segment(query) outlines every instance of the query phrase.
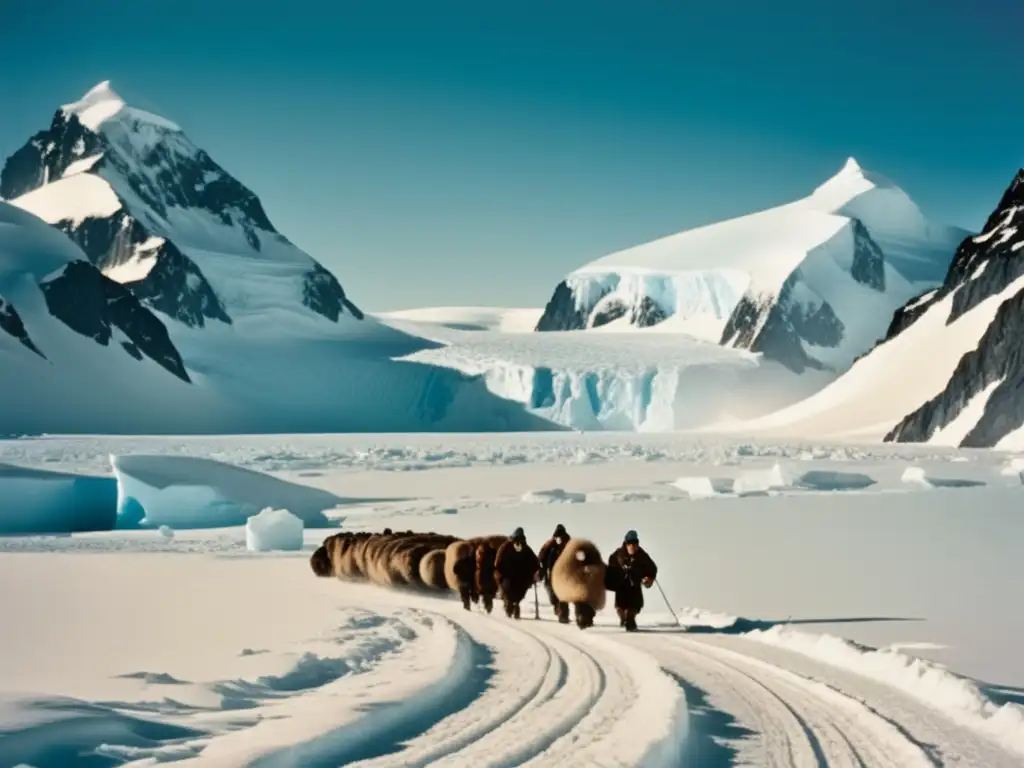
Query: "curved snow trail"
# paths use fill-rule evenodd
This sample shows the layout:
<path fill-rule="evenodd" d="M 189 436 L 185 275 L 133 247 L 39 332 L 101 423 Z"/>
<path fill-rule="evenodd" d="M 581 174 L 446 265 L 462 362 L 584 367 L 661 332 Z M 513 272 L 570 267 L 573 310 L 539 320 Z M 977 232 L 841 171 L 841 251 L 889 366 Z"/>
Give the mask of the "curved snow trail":
<path fill-rule="evenodd" d="M 677 676 L 687 688 L 690 699 L 706 698 L 713 711 L 732 720 L 727 727 L 700 734 L 708 738 L 732 736 L 729 762 L 769 766 L 982 766 L 1000 768 L 1020 765 L 1020 759 L 984 735 L 956 724 L 942 713 L 893 688 L 787 650 L 767 646 L 741 637 L 719 636 L 687 637 L 683 634 L 644 633 L 622 637 L 622 641 L 655 657 L 665 670 Z M 695 734 L 688 745 L 691 757 L 700 754 L 701 741 Z"/>
<path fill-rule="evenodd" d="M 494 615 L 464 611 L 457 601 L 360 585 L 338 585 L 338 608 L 352 618 L 341 637 L 356 651 L 348 673 L 311 687 L 280 691 L 258 710 L 256 721 L 219 733 L 208 718 L 198 722 L 210 736 L 165 743 L 162 750 L 192 750 L 192 761 L 203 765 L 330 768 L 341 765 L 380 766 L 708 766 L 718 768 L 734 765 L 865 768 L 907 768 L 954 765 L 999 768 L 1020 765 L 1019 758 L 986 734 L 957 723 L 925 702 L 878 681 L 748 637 L 658 630 L 631 634 L 603 624 L 585 632 L 555 623 L 547 611 L 543 621 L 505 619 L 498 607 Z M 352 645 L 351 633 L 358 625 L 364 645 Z"/>

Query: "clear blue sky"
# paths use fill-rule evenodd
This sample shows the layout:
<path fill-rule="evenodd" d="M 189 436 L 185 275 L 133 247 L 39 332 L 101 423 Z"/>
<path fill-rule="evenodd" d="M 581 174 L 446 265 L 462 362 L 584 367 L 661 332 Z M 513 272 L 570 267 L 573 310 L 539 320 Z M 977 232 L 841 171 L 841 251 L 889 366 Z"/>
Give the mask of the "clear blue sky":
<path fill-rule="evenodd" d="M 1021 0 L 732 0 L 726 1 L 518 0 L 514 2 L 391 0 L 334 3 L 177 0 L 171 4 L 106 0 L 0 1 L 0 155 L 8 155 L 48 122 L 55 108 L 107 78 L 128 102 L 178 121 L 194 141 L 259 195 L 276 227 L 336 272 L 356 302 L 371 310 L 438 304 L 543 305 L 559 276 L 591 258 L 653 237 L 800 197 L 840 168 L 848 155 L 897 181 L 933 218 L 978 228 L 1024 158 L 1024 100 L 1019 73 L 1024 4 Z"/>

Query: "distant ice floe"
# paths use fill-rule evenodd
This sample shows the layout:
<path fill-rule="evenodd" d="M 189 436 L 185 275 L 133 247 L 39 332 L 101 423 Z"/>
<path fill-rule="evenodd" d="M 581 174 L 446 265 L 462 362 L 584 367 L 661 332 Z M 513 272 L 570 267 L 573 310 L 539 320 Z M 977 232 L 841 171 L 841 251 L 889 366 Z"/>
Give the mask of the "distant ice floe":
<path fill-rule="evenodd" d="M 208 459 L 184 456 L 112 455 L 111 462 L 117 483 L 117 528 L 169 526 L 176 529 L 242 526 L 249 518 L 265 508 L 287 509 L 309 527 L 328 527 L 329 523 L 324 511 L 338 506 L 344 500 L 323 490 L 287 482 L 265 474 Z"/>
<path fill-rule="evenodd" d="M 0 464 L 0 535 L 41 534 L 56 534 L 110 529 L 114 527 L 117 492 L 115 482 L 110 478 L 87 476 Z"/>
<path fill-rule="evenodd" d="M 950 478 L 941 478 L 928 475 L 922 467 L 911 466 L 904 471 L 901 478 L 903 483 L 918 486 L 926 489 L 939 488 L 965 488 L 982 486 L 986 483 L 977 480 Z"/>
<path fill-rule="evenodd" d="M 794 485 L 798 487 L 821 491 L 861 490 L 876 484 L 876 480 L 868 475 L 861 473 L 826 470 L 815 470 L 804 473 L 794 480 Z"/>
<path fill-rule="evenodd" d="M 246 547 L 249 551 L 260 552 L 277 550 L 286 551 L 297 551 L 303 548 L 303 521 L 286 510 L 267 508 L 248 518 L 245 525 Z"/>

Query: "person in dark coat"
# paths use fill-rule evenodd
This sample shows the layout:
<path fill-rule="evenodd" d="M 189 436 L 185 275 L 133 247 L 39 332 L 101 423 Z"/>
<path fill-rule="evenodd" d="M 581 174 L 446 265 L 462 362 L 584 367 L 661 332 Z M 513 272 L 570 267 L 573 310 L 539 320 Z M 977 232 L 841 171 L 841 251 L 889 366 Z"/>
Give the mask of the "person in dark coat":
<path fill-rule="evenodd" d="M 503 603 L 506 615 L 511 618 L 520 619 L 520 605 L 530 588 L 540 577 L 540 564 L 537 556 L 529 546 L 522 528 L 516 528 L 511 537 L 499 547 L 494 564 L 494 574 L 501 591 Z"/>
<path fill-rule="evenodd" d="M 644 605 L 643 588 L 651 588 L 657 576 L 657 566 L 649 555 L 640 546 L 637 531 L 629 530 L 624 538 L 623 545 L 610 556 L 606 576 L 606 586 L 615 593 L 615 607 L 620 620 L 620 625 L 628 631 L 637 631 L 636 617 Z"/>
<path fill-rule="evenodd" d="M 561 623 L 570 623 L 569 604 L 559 599 L 552 586 L 551 577 L 552 570 L 560 555 L 564 549 L 570 538 L 563 524 L 557 524 L 552 537 L 543 544 L 538 553 L 544 585 L 555 614 Z"/>

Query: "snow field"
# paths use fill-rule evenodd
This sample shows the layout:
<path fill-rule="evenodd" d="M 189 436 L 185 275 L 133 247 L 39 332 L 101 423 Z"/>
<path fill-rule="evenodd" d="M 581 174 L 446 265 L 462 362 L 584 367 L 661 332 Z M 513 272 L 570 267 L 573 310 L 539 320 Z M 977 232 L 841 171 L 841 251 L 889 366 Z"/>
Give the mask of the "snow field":
<path fill-rule="evenodd" d="M 606 556 L 632 527 L 661 566 L 660 582 L 684 627 L 676 627 L 656 590 L 649 590 L 637 635 L 621 633 L 609 608 L 587 632 L 556 624 L 541 590 L 541 622 L 534 621 L 530 594 L 519 622 L 467 611 L 449 597 L 312 576 L 309 559 L 329 531 L 305 530 L 302 551 L 248 554 L 244 526 L 209 530 L 129 530 L 0 540 L 0 579 L 15 587 L 1 595 L 0 660 L 0 751 L 39 768 L 79 764 L 66 755 L 41 751 L 74 743 L 76 757 L 100 749 L 115 764 L 147 765 L 174 757 L 214 765 L 406 765 L 443 764 L 558 765 L 778 764 L 861 765 L 1019 765 L 1021 666 L 1018 561 L 1020 483 L 1011 456 L 925 447 L 734 443 L 600 435 L 418 436 L 207 438 L 50 438 L 0 441 L 0 460 L 74 472 L 110 470 L 109 454 L 198 455 L 238 464 L 342 499 L 323 513 L 343 534 L 389 527 L 465 537 L 522 526 L 535 549 L 557 523 L 596 542 Z M 163 463 L 166 487 L 198 480 L 173 460 Z M 920 469 L 929 485 L 902 482 L 907 467 Z M 857 641 L 837 651 L 817 631 Z M 690 485 L 717 491 L 713 497 L 689 498 Z M 575 495 L 575 504 L 531 503 Z M 739 495 L 735 484 L 768 489 Z"/>

